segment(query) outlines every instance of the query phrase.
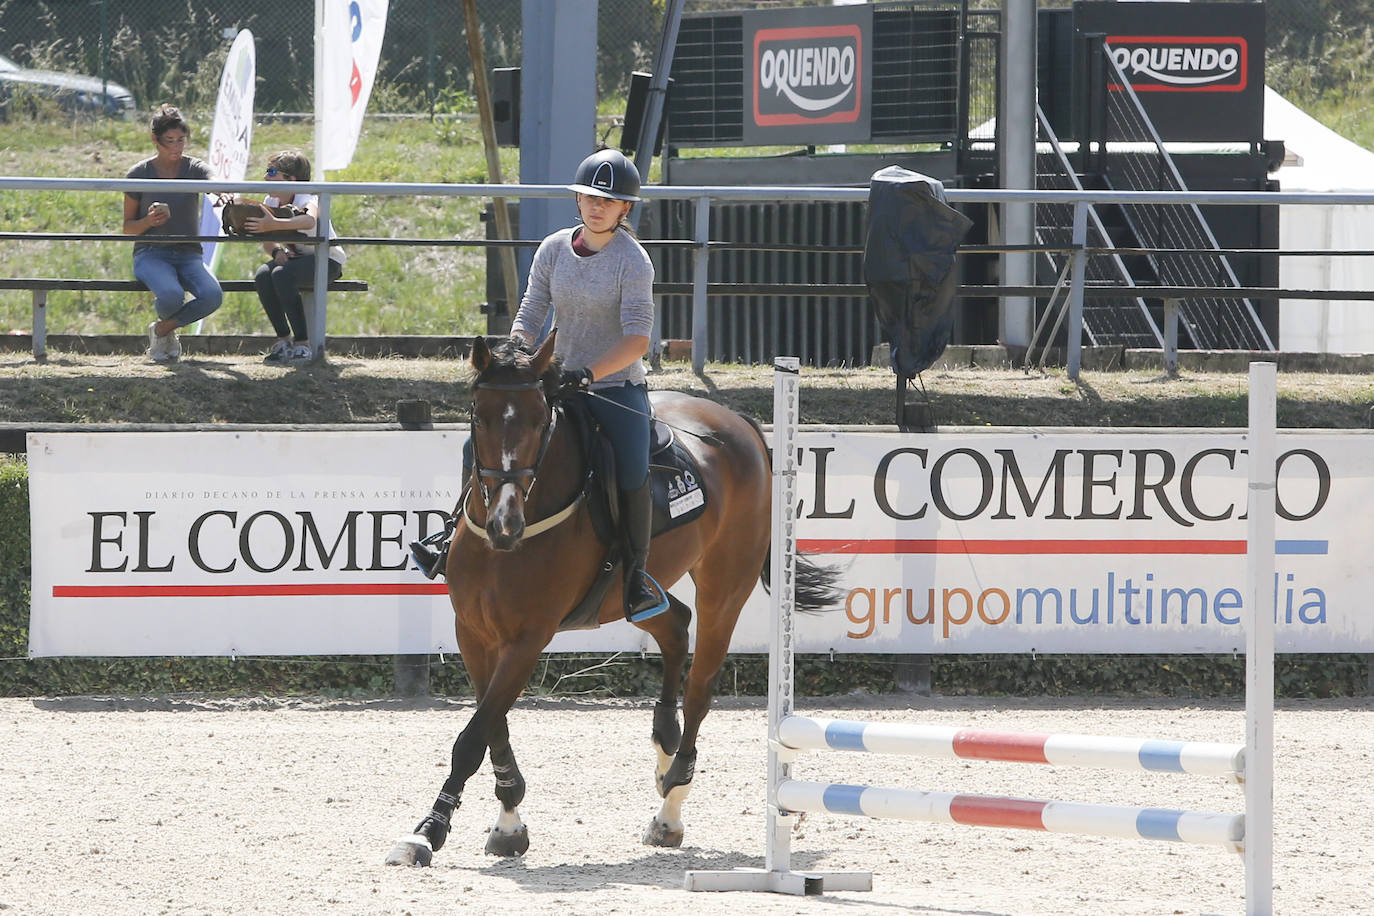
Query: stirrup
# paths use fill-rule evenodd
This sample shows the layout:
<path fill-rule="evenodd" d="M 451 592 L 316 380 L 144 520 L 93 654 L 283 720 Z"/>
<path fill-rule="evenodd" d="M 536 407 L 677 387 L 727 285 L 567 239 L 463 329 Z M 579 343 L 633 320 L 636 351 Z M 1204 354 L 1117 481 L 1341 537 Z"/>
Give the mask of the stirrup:
<path fill-rule="evenodd" d="M 627 614 L 626 619 L 632 623 L 638 623 L 656 616 L 667 610 L 669 606 L 666 593 L 659 584 L 646 570 L 641 574 L 659 595 L 659 600 L 657 604 L 633 615 Z"/>
<path fill-rule="evenodd" d="M 424 539 L 411 542 L 409 546 L 412 558 L 422 573 L 431 580 L 443 573 L 446 562 L 449 541 L 453 529 L 446 523 L 445 527 Z M 435 544 L 440 545 L 436 550 Z"/>

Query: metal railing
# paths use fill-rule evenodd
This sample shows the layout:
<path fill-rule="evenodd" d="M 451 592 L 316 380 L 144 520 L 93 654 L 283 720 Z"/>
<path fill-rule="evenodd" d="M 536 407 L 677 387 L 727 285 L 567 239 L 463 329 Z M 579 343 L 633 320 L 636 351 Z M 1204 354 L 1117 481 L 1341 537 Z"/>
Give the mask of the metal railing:
<path fill-rule="evenodd" d="M 1073 379 L 1080 373 L 1084 297 L 1144 296 L 1163 299 L 1250 297 L 1360 300 L 1374 299 L 1374 292 L 1363 290 L 1298 290 L 1161 285 L 1126 289 L 1088 284 L 1086 267 L 1089 257 L 1114 255 L 1115 250 L 1089 247 L 1086 231 L 1088 208 L 1099 204 L 1169 206 L 1226 205 L 1249 206 L 1310 205 L 1374 205 L 1374 192 L 1136 191 L 963 189 L 946 189 L 949 203 L 980 205 L 1014 203 L 1063 205 L 1073 208 L 1075 230 L 1068 245 L 1050 248 L 1032 245 L 976 246 L 978 251 L 1018 250 L 1053 251 L 1070 254 L 1067 305 L 1067 369 Z M 662 244 L 687 244 L 693 249 L 692 300 L 692 360 L 695 371 L 703 370 L 708 350 L 708 295 L 739 295 L 743 290 L 734 284 L 710 284 L 708 253 L 714 248 L 709 232 L 711 205 L 718 202 L 761 201 L 867 201 L 868 188 L 772 186 L 645 186 L 640 193 L 646 200 L 679 199 L 695 201 L 695 225 L 691 240 L 662 240 Z M 295 191 L 318 195 L 320 225 L 328 225 L 331 198 L 340 195 L 395 197 L 564 198 L 570 193 L 561 185 L 326 182 L 297 182 Z M 223 182 L 209 181 L 0 177 L 0 190 L 110 192 L 147 191 L 204 193 L 237 192 L 269 194 L 279 189 L 268 181 Z M 317 261 L 315 308 L 308 320 L 318 355 L 324 354 L 327 329 L 327 259 L 321 251 Z M 1052 297 L 1054 286 L 978 286 L 960 288 L 968 295 Z M 787 289 L 793 295 L 854 295 L 858 287 L 815 284 Z M 1277 254 L 1370 255 L 1371 251 L 1273 251 Z M 396 239 L 343 239 L 351 244 L 388 244 Z M 138 236 L 115 235 L 82 237 L 134 241 Z M 495 244 L 538 245 L 538 239 L 509 241 Z M 491 245 L 490 240 L 474 239 L 460 244 Z M 1177 249 L 1145 249 L 1167 253 Z"/>

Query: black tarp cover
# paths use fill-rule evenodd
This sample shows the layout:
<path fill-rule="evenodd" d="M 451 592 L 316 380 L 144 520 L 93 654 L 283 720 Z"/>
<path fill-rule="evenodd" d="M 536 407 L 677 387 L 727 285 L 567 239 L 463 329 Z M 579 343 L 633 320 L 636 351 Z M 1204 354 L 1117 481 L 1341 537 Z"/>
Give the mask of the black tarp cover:
<path fill-rule="evenodd" d="M 946 203 L 942 182 L 901 167 L 891 166 L 876 172 L 871 178 L 863 272 L 870 296 L 890 345 L 892 370 L 901 378 L 911 378 L 930 366 L 943 352 L 951 336 L 958 279 L 954 266 L 956 250 L 973 222 Z"/>

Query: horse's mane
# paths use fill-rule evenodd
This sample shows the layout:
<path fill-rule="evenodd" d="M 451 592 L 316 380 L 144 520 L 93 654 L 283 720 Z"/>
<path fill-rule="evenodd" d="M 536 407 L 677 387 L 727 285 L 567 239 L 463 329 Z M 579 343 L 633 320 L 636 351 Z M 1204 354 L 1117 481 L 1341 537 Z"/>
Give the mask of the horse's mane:
<path fill-rule="evenodd" d="M 534 349 L 526 345 L 522 338 L 512 336 L 497 342 L 491 348 L 491 360 L 486 369 L 473 375 L 470 384 L 475 384 L 480 381 L 505 383 L 527 381 L 533 377 L 531 361 L 535 353 Z M 543 385 L 545 397 L 550 400 L 554 399 L 559 387 L 562 365 L 562 357 L 555 357 L 539 378 Z"/>

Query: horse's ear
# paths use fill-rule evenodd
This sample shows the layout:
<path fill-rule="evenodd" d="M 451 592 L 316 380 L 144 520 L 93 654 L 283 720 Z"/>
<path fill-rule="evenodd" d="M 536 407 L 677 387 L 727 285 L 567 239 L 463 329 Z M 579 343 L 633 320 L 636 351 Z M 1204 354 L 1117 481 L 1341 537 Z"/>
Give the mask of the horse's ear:
<path fill-rule="evenodd" d="M 555 327 L 549 334 L 533 356 L 531 362 L 531 367 L 537 376 L 542 376 L 548 367 L 554 356 L 557 329 Z"/>
<path fill-rule="evenodd" d="M 491 353 L 485 339 L 482 335 L 476 335 L 473 339 L 471 358 L 471 364 L 478 373 L 484 372 L 490 363 Z"/>

